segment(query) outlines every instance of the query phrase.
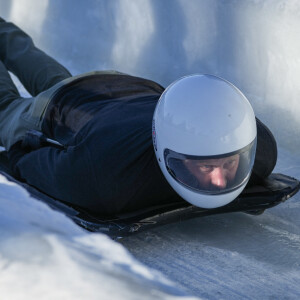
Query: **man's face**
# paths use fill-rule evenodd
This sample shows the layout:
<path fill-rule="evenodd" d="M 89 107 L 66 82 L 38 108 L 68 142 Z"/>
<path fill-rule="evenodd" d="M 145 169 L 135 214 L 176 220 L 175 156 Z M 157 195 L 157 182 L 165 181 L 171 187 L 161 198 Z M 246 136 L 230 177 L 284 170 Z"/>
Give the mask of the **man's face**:
<path fill-rule="evenodd" d="M 221 190 L 226 188 L 228 184 L 234 180 L 239 164 L 239 154 L 237 154 L 229 157 L 217 159 L 209 159 L 201 161 L 192 160 L 188 159 L 184 161 L 184 164 L 190 173 L 194 175 L 203 189 L 210 190 Z"/>

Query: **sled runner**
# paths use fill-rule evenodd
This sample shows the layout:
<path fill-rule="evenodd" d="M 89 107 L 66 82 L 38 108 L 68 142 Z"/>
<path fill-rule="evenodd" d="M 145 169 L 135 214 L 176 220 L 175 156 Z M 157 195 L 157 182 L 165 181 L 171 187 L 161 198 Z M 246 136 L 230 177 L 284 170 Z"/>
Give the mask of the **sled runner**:
<path fill-rule="evenodd" d="M 130 235 L 130 234 L 141 231 L 161 225 L 177 222 L 193 218 L 217 214 L 235 212 L 243 212 L 256 215 L 264 212 L 264 210 L 277 205 L 285 201 L 297 193 L 300 187 L 300 184 L 298 180 L 282 174 L 272 174 L 260 185 L 250 187 L 245 189 L 242 194 L 229 204 L 225 206 L 213 209 L 203 209 L 192 205 L 185 201 L 158 206 L 145 208 L 134 212 L 107 217 L 92 214 L 77 207 L 72 207 L 45 194 L 33 187 L 23 182 L 16 180 L 9 171 L 6 152 L 0 152 L 0 174 L 4 176 L 9 180 L 14 182 L 22 186 L 29 192 L 31 196 L 47 204 L 54 209 L 64 213 L 76 223 L 82 227 L 90 231 L 104 233 L 115 239 Z"/>

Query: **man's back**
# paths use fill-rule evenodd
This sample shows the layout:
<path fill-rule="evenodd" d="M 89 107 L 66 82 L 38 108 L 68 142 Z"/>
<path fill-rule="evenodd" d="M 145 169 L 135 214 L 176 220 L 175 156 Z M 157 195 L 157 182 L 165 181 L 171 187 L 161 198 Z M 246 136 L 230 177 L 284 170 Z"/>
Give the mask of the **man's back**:
<path fill-rule="evenodd" d="M 58 90 L 48 106 L 42 126 L 43 132 L 49 137 L 63 144 L 67 148 L 63 150 L 52 147 L 45 147 L 31 152 L 21 157 L 15 166 L 15 171 L 30 184 L 34 185 L 46 193 L 63 201 L 71 203 L 102 214 L 108 214 L 139 209 L 146 206 L 164 203 L 176 199 L 181 200 L 165 180 L 156 161 L 152 144 L 151 126 L 154 109 L 163 90 L 161 86 L 151 81 L 127 75 L 91 75 L 74 81 Z M 14 148 L 11 156 L 16 156 L 18 146 Z"/>

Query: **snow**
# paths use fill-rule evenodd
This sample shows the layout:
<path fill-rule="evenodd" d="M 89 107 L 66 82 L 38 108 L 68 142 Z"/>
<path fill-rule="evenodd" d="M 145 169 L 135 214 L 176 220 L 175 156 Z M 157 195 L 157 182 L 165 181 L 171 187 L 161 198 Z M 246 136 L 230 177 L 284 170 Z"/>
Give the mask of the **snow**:
<path fill-rule="evenodd" d="M 162 274 L 143 265 L 131 256 L 126 249 L 103 234 L 89 233 L 80 228 L 62 214 L 54 211 L 44 204 L 30 197 L 26 190 L 7 180 L 0 174 L 0 284 L 1 298 L 6 299 L 139 299 L 196 299 L 187 296 Z"/>
<path fill-rule="evenodd" d="M 153 229 L 115 242 L 104 235 L 86 232 L 64 216 L 32 198 L 23 189 L 0 176 L 0 295 L 5 299 L 188 299 L 193 296 L 208 299 L 300 299 L 300 194 L 258 216 L 237 213 L 206 217 Z M 223 77 L 237 85 L 246 95 L 254 107 L 256 115 L 270 127 L 278 141 L 279 155 L 276 171 L 295 177 L 300 179 L 299 137 L 300 51 L 300 3 L 294 0 L 251 0 L 247 1 L 195 0 L 162 1 L 158 0 L 92 0 L 88 1 L 56 0 L 1 0 L 0 5 L 2 17 L 12 21 L 29 32 L 37 45 L 64 64 L 74 75 L 91 70 L 113 69 L 151 79 L 166 85 L 181 76 L 193 73 L 210 73 Z M 28 95 L 21 84 L 14 78 L 22 95 Z"/>

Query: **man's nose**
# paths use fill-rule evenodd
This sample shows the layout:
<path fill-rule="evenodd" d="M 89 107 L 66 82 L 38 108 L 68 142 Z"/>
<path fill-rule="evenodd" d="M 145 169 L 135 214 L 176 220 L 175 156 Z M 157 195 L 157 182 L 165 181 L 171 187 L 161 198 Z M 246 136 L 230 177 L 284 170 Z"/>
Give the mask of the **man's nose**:
<path fill-rule="evenodd" d="M 221 167 L 216 167 L 211 174 L 211 183 L 215 186 L 219 188 L 225 188 L 227 184 L 226 175 L 226 171 Z"/>

